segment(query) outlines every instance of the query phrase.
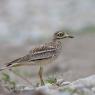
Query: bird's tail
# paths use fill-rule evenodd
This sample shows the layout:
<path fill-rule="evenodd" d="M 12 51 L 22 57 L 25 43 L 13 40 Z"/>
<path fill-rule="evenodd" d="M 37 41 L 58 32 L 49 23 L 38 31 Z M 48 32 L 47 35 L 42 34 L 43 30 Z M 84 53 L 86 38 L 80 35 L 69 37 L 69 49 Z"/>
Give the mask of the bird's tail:
<path fill-rule="evenodd" d="M 7 70 L 9 70 L 13 68 L 14 67 L 18 67 L 19 65 L 19 63 L 12 64 L 10 63 L 9 65 L 9 63 L 5 65 L 0 68 L 0 71 Z"/>
<path fill-rule="evenodd" d="M 10 69 L 10 67 L 5 66 L 1 68 L 0 67 L 0 71 L 7 70 L 5 69 Z"/>

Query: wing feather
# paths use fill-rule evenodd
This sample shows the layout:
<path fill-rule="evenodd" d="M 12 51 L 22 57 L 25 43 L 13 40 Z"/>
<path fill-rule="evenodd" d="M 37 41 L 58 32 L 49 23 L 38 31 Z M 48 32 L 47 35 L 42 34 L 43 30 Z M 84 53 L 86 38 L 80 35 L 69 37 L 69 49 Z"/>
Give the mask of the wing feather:
<path fill-rule="evenodd" d="M 53 46 L 44 46 L 44 45 L 37 48 L 32 49 L 29 53 L 31 55 L 30 60 L 27 61 L 33 61 L 36 60 L 34 61 L 39 60 L 49 58 L 55 56 L 57 51 L 56 52 L 56 48 Z"/>
<path fill-rule="evenodd" d="M 14 60 L 6 64 L 8 65 L 5 66 L 14 66 L 18 64 L 18 63 L 22 64 L 23 62 L 29 62 L 39 60 L 51 58 L 54 56 L 56 56 L 56 52 L 57 52 L 55 47 L 51 46 L 40 46 L 40 47 L 32 49 L 29 53 L 30 54 L 28 54 L 25 56 Z M 27 64 L 28 63 L 26 63 L 26 64 Z"/>

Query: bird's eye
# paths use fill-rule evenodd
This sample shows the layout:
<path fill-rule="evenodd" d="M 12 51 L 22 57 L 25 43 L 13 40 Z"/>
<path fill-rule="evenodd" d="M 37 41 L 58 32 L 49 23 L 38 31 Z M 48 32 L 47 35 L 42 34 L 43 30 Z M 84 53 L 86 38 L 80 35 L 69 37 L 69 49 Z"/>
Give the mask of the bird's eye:
<path fill-rule="evenodd" d="M 59 33 L 58 36 L 62 37 L 63 35 L 64 37 L 64 33 Z"/>

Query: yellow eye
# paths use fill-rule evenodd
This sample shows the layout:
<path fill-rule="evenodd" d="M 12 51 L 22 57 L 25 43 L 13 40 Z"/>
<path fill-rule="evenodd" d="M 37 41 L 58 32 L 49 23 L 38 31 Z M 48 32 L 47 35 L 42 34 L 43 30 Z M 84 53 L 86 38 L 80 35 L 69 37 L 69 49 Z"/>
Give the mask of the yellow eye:
<path fill-rule="evenodd" d="M 59 33 L 58 36 L 62 37 L 63 35 L 64 37 L 64 33 Z"/>

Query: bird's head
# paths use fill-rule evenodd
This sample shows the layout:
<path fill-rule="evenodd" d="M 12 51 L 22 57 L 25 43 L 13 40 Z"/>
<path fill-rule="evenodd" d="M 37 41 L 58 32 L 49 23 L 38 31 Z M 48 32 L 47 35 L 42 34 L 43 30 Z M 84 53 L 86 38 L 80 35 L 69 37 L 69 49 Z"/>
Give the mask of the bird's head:
<path fill-rule="evenodd" d="M 54 38 L 55 40 L 59 39 L 60 41 L 60 39 L 69 38 L 75 38 L 69 34 L 70 33 L 58 31 L 54 34 Z"/>

